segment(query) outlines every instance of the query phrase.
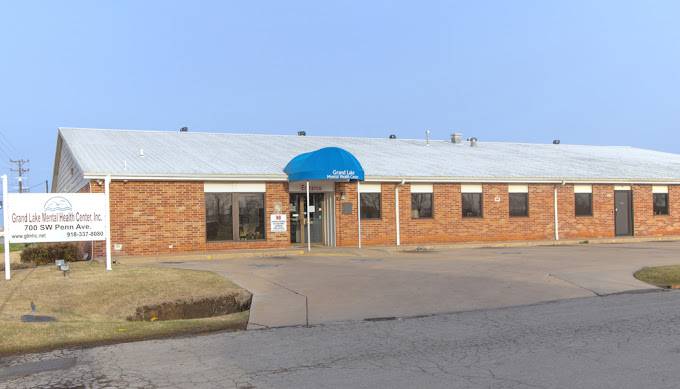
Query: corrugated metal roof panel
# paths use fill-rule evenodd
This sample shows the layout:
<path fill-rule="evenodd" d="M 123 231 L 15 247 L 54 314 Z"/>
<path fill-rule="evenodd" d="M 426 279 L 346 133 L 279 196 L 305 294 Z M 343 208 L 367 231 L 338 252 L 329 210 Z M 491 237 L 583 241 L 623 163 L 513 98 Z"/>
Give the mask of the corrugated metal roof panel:
<path fill-rule="evenodd" d="M 87 176 L 106 175 L 134 177 L 169 177 L 202 178 L 235 176 L 250 177 L 263 176 L 285 178 L 283 168 L 296 155 L 329 146 L 341 147 L 355 155 L 364 168 L 367 178 L 433 178 L 457 180 L 503 179 L 508 180 L 603 180 L 680 181 L 680 155 L 622 146 L 600 146 L 509 143 L 480 141 L 476 147 L 432 139 L 429 146 L 422 140 L 310 136 L 114 130 L 60 128 L 60 133 Z M 145 156 L 139 156 L 141 148 Z"/>

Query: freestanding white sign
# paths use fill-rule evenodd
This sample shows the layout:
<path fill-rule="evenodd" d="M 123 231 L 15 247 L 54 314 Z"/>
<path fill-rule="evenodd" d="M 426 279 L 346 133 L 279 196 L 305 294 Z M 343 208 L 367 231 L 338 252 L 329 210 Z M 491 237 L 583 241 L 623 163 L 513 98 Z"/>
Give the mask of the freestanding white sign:
<path fill-rule="evenodd" d="M 7 176 L 3 174 L 2 178 L 3 202 L 4 247 L 5 279 L 10 280 L 10 257 L 9 253 L 10 243 L 52 242 L 75 241 L 106 241 L 106 270 L 111 270 L 110 228 L 109 219 L 110 210 L 109 205 L 109 196 L 110 176 L 105 178 L 105 193 L 8 193 Z"/>
<path fill-rule="evenodd" d="M 107 196 L 103 193 L 9 193 L 5 201 L 9 224 L 5 228 L 5 235 L 14 243 L 81 241 L 89 241 L 106 240 L 106 206 Z"/>

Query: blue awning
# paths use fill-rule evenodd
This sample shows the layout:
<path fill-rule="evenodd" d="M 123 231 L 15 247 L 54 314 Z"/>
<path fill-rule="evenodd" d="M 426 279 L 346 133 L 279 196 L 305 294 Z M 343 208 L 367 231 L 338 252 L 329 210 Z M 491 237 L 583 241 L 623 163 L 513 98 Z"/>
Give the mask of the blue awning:
<path fill-rule="evenodd" d="M 301 154 L 293 158 L 285 167 L 284 171 L 288 176 L 288 181 L 334 180 L 335 181 L 364 180 L 364 172 L 362 167 L 358 160 L 350 153 L 342 148 L 334 147 L 327 147 L 315 151 Z"/>

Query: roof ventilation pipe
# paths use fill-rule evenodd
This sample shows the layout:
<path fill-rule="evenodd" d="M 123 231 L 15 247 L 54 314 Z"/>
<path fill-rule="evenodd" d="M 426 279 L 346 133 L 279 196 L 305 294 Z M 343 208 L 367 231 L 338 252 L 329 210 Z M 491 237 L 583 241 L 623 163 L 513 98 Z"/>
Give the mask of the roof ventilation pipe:
<path fill-rule="evenodd" d="M 455 132 L 451 134 L 451 142 L 455 144 L 461 144 L 462 142 L 462 133 Z"/>
<path fill-rule="evenodd" d="M 429 130 L 425 130 L 426 144 L 426 146 L 430 146 L 430 137 L 431 131 Z"/>
<path fill-rule="evenodd" d="M 471 147 L 476 147 L 478 142 L 478 139 L 476 137 L 472 137 L 468 139 Z"/>
<path fill-rule="evenodd" d="M 297 134 L 299 136 L 306 136 L 306 131 L 298 131 Z"/>

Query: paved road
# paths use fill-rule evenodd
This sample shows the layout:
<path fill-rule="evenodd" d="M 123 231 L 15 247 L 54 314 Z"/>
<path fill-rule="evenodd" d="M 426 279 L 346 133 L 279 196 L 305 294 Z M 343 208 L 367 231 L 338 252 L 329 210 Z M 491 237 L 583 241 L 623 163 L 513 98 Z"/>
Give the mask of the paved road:
<path fill-rule="evenodd" d="M 376 322 L 357 321 L 316 326 L 311 328 L 298 327 L 216 334 L 169 340 L 140 342 L 76 351 L 64 351 L 0 360 L 0 386 L 11 388 L 94 386 L 129 387 L 245 388 L 631 388 L 678 388 L 680 378 L 680 292 L 655 292 L 584 298 L 527 306 L 440 315 L 428 317 Z"/>
<path fill-rule="evenodd" d="M 632 273 L 644 266 L 679 263 L 680 242 L 656 242 L 650 243 L 606 244 L 548 247 L 454 249 L 422 253 L 388 253 L 378 250 L 363 250 L 361 256 L 311 256 L 276 258 L 253 258 L 167 264 L 171 266 L 214 271 L 225 276 L 254 293 L 250 322 L 250 328 L 261 326 L 271 327 L 306 324 L 306 307 L 312 324 L 377 317 L 415 315 L 510 306 L 560 299 L 608 294 L 637 289 L 646 289 L 651 287 L 633 278 Z"/>

